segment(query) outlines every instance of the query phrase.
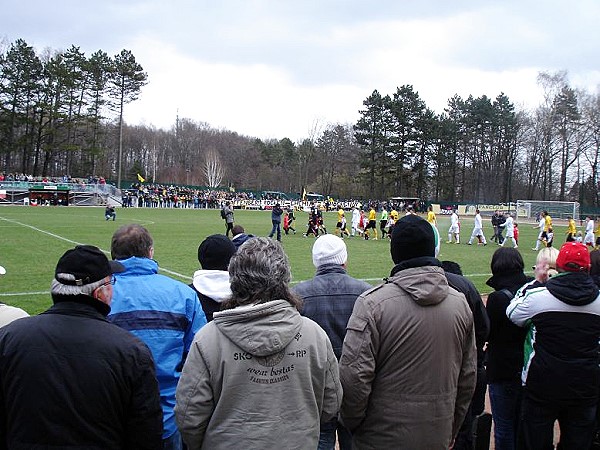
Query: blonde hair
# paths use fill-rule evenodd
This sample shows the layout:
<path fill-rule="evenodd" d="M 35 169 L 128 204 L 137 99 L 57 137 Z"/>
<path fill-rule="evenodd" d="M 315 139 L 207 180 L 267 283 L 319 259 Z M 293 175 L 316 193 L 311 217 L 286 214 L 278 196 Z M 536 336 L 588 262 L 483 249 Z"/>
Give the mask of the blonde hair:
<path fill-rule="evenodd" d="M 536 259 L 536 264 L 540 262 L 543 259 L 545 259 L 549 267 L 548 272 L 548 276 L 549 278 L 557 274 L 556 262 L 559 252 L 556 248 L 550 247 L 543 247 L 538 253 Z"/>

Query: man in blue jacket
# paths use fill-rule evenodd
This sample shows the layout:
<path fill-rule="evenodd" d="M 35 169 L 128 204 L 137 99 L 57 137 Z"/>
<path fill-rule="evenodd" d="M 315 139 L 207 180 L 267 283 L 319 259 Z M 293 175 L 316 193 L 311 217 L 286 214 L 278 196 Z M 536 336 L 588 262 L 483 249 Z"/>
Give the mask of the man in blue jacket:
<path fill-rule="evenodd" d="M 184 362 L 195 334 L 207 321 L 195 291 L 185 284 L 158 273 L 158 263 L 153 260 L 154 252 L 152 237 L 144 227 L 136 224 L 131 224 L 120 227 L 112 237 L 111 252 L 112 258 L 119 261 L 126 269 L 123 273 L 118 274 L 115 286 L 111 313 L 108 320 L 131 332 L 145 342 L 152 352 L 155 361 L 160 390 L 164 424 L 163 437 L 164 449 L 182 449 L 182 439 L 176 426 L 174 414 L 175 392 Z"/>
<path fill-rule="evenodd" d="M 344 240 L 332 234 L 326 234 L 319 237 L 313 245 L 312 254 L 313 263 L 317 270 L 314 278 L 300 283 L 293 288 L 294 292 L 303 298 L 303 306 L 301 314 L 317 322 L 327 333 L 338 361 L 341 357 L 343 341 L 346 333 L 346 327 L 353 310 L 354 304 L 359 295 L 371 288 L 370 284 L 353 278 L 348 275 L 346 270 L 347 260 L 347 249 Z M 338 433 L 339 446 L 340 450 L 351 450 L 351 437 L 348 431 L 334 420 L 321 426 L 319 445 L 319 450 L 331 450 L 335 449 L 336 428 Z"/>
<path fill-rule="evenodd" d="M 525 363 L 521 378 L 524 388 L 521 415 L 521 426 L 527 448 L 552 448 L 554 422 L 558 420 L 561 432 L 561 449 L 589 449 L 593 439 L 600 382 L 599 354 L 600 350 L 600 297 L 598 289 L 590 275 L 590 255 L 584 244 L 576 242 L 567 242 L 561 248 L 556 261 L 559 274 L 551 278 L 542 286 L 532 287 L 517 294 L 508 307 L 506 312 L 509 319 L 517 325 L 529 327 L 525 345 Z"/>

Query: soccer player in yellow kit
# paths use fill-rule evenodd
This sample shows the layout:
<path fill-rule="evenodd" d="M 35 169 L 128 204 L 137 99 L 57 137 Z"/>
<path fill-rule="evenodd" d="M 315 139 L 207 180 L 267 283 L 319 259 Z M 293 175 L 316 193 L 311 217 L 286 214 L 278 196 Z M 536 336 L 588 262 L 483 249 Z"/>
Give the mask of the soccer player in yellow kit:
<path fill-rule="evenodd" d="M 568 226 L 567 233 L 566 242 L 570 242 L 575 241 L 577 230 L 576 228 L 576 224 L 574 220 L 570 215 L 568 218 Z"/>
<path fill-rule="evenodd" d="M 344 211 L 342 207 L 340 205 L 339 208 L 337 212 L 337 222 L 336 227 L 335 234 L 339 236 L 343 232 L 342 228 L 343 224 L 342 225 L 344 214 L 345 216 Z"/>
<path fill-rule="evenodd" d="M 543 211 L 542 214 L 544 217 L 544 227 L 542 235 L 542 241 L 545 242 L 545 246 L 549 248 L 552 244 L 553 238 L 553 225 L 551 217 L 547 211 Z"/>
<path fill-rule="evenodd" d="M 437 227 L 436 215 L 435 214 L 433 211 L 432 205 L 428 207 L 427 217 L 427 221 L 434 226 Z"/>
<path fill-rule="evenodd" d="M 371 206 L 368 216 L 368 220 L 369 220 L 367 227 L 365 229 L 365 235 L 369 237 L 369 233 L 368 230 L 372 228 L 374 232 L 375 237 L 373 238 L 377 241 L 378 237 L 376 218 L 376 212 L 373 206 Z"/>

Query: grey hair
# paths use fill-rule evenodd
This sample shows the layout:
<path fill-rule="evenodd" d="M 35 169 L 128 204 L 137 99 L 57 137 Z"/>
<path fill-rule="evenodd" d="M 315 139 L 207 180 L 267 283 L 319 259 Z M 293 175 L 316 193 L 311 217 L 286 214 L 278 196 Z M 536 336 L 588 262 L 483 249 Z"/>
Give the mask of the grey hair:
<path fill-rule="evenodd" d="M 291 273 L 289 261 L 280 243 L 270 238 L 256 237 L 245 242 L 232 257 L 229 264 L 229 269 L 231 290 L 233 294 L 231 300 L 224 305 L 225 309 L 229 309 L 248 304 L 263 303 L 268 301 L 281 299 L 286 300 L 298 309 L 301 307 L 301 299 L 290 291 L 288 285 L 291 279 Z"/>
<path fill-rule="evenodd" d="M 91 296 L 94 290 L 105 284 L 105 279 L 103 278 L 100 280 L 92 283 L 79 286 L 75 285 L 68 285 L 62 283 L 56 279 L 52 279 L 51 290 L 51 295 L 75 296 L 80 295 L 86 295 Z M 59 273 L 55 276 L 65 280 L 75 280 L 75 275 L 64 273 Z"/>

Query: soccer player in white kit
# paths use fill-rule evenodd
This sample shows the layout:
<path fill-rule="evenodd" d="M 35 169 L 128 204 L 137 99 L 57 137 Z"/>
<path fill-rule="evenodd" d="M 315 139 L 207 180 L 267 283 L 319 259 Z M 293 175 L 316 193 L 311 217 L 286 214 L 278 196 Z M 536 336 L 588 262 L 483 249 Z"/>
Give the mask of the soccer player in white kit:
<path fill-rule="evenodd" d="M 460 227 L 459 218 L 457 214 L 456 210 L 453 210 L 451 217 L 451 223 L 450 227 L 448 231 L 448 243 L 452 243 L 453 237 L 454 237 L 456 245 L 460 243 Z"/>
<path fill-rule="evenodd" d="M 504 246 L 505 243 L 510 239 L 512 240 L 514 248 L 518 248 L 518 245 L 514 237 L 514 221 L 511 213 L 509 213 L 505 223 L 499 226 L 506 228 L 506 234 L 505 239 L 500 246 Z"/>
<path fill-rule="evenodd" d="M 483 229 L 482 217 L 481 217 L 479 209 L 476 209 L 476 214 L 474 220 L 474 226 L 471 237 L 468 242 L 468 245 L 472 245 L 473 239 L 478 239 L 479 236 L 483 245 L 487 245 L 487 243 L 482 227 Z"/>
<path fill-rule="evenodd" d="M 595 246 L 594 225 L 594 221 L 591 216 L 587 216 L 587 220 L 585 232 L 584 241 L 583 243 L 587 246 L 593 247 Z"/>

